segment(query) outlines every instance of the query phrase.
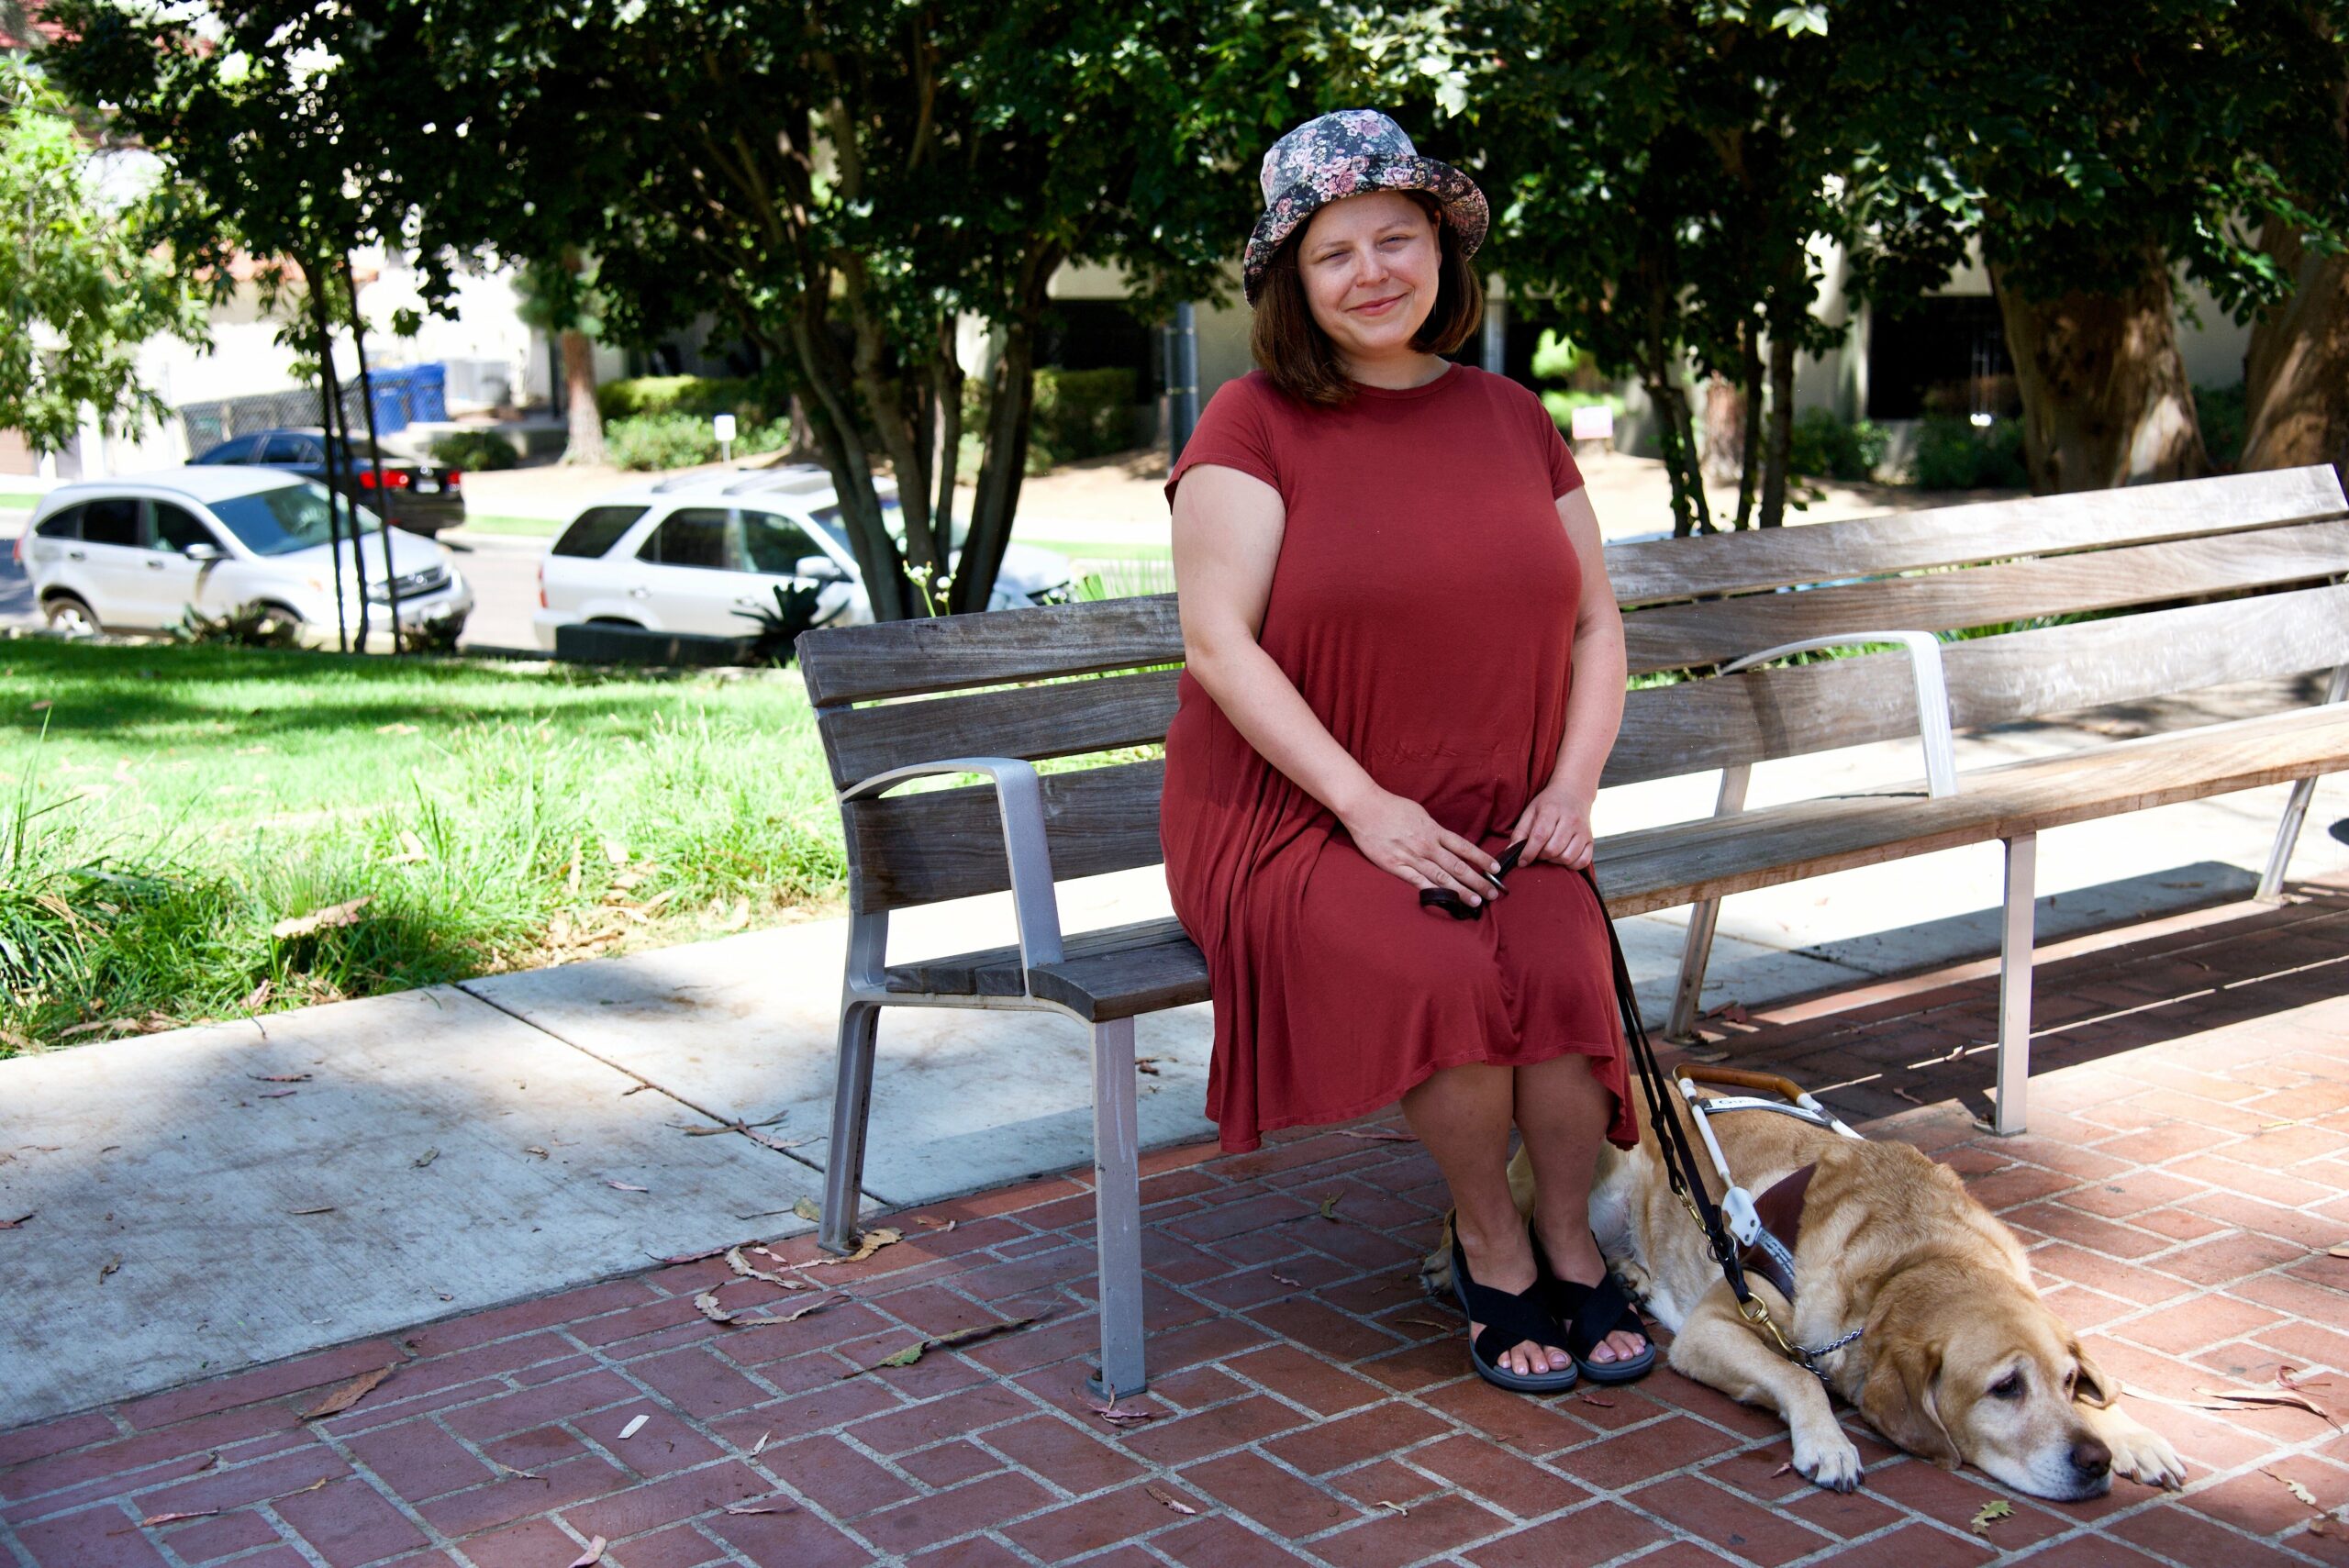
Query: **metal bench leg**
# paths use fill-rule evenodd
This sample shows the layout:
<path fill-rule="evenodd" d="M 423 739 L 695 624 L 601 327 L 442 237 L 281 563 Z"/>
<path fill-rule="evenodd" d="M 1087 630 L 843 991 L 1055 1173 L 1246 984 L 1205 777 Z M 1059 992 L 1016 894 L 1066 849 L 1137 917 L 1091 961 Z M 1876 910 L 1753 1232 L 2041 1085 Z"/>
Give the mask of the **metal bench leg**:
<path fill-rule="evenodd" d="M 864 1150 L 877 1034 L 878 1005 L 863 1002 L 844 1003 L 839 1034 L 838 1071 L 818 1245 L 827 1251 L 844 1254 L 853 1250 L 857 1236 Z"/>
<path fill-rule="evenodd" d="M 1134 1021 L 1128 1018 L 1093 1025 L 1094 1091 L 1097 1257 L 1102 1340 L 1100 1373 L 1092 1382 L 1096 1393 L 1128 1396 L 1144 1390 L 1143 1318 Z"/>
<path fill-rule="evenodd" d="M 1683 1040 L 1692 1038 L 1700 1005 L 1701 992 L 1717 923 L 1720 902 L 1718 898 L 1700 899 L 1693 904 L 1675 997 L 1664 1030 L 1667 1040 Z M 1737 764 L 1723 768 L 1717 800 L 1715 817 L 1738 814 L 1742 808 L 1752 772 L 1750 764 Z"/>
<path fill-rule="evenodd" d="M 2026 1091 L 2030 1063 L 2036 835 L 2025 834 L 2005 840 L 2005 903 L 2002 928 L 1998 1058 L 1993 1130 L 1998 1135 L 2016 1135 L 2026 1130 Z"/>
<path fill-rule="evenodd" d="M 2277 900 L 2319 780 L 2313 776 L 2298 781 L 2291 787 L 2267 862 L 2254 895 L 2258 900 L 2271 902 Z M 2333 670 L 2324 700 L 2326 704 L 2340 703 L 2349 696 L 2349 664 Z"/>

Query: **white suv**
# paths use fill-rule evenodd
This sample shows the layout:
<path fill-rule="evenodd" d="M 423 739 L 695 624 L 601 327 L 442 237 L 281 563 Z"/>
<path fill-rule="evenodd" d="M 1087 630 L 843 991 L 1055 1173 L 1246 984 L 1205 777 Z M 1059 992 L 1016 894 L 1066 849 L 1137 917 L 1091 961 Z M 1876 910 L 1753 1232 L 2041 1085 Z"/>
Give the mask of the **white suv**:
<path fill-rule="evenodd" d="M 871 609 L 829 473 L 814 464 L 681 476 L 617 491 L 579 514 L 540 562 L 540 609 L 532 618 L 539 645 L 552 651 L 558 627 L 585 623 L 627 626 L 670 633 L 742 638 L 756 631 L 758 615 L 776 611 L 776 588 L 816 589 L 816 623 L 845 626 L 872 620 Z M 988 608 L 995 609 L 1037 604 L 1069 584 L 1068 562 L 1052 551 L 1015 544 L 1008 547 Z M 894 520 L 898 504 L 885 483 L 884 505 Z"/>
<path fill-rule="evenodd" d="M 314 482 L 266 469 L 200 466 L 62 485 L 46 495 L 14 548 L 49 625 L 72 634 L 106 628 L 160 628 L 177 625 L 190 607 L 214 617 L 256 601 L 291 614 L 317 637 L 336 626 L 336 550 L 329 537 L 328 493 Z M 460 628 L 473 606 L 472 591 L 438 544 L 395 529 L 390 539 L 402 623 L 410 627 Z M 374 623 L 389 630 L 382 526 L 361 507 L 359 546 Z M 340 549 L 346 615 L 355 618 L 359 587 L 348 539 Z"/>

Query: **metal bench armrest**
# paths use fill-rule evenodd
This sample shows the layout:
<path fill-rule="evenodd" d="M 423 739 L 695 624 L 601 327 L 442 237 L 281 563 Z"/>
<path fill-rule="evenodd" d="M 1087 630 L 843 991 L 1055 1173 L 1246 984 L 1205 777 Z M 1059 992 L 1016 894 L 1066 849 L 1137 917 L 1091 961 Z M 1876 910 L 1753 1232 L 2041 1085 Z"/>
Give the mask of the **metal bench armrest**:
<path fill-rule="evenodd" d="M 841 804 L 883 794 L 900 784 L 923 777 L 970 773 L 987 776 L 997 795 L 1024 969 L 1063 961 L 1063 940 L 1038 775 L 1028 762 L 998 757 L 962 757 L 897 768 L 869 777 L 839 792 Z"/>
<path fill-rule="evenodd" d="M 1805 639 L 1770 648 L 1721 665 L 1720 673 L 1727 674 L 1791 654 L 1860 644 L 1887 642 L 1900 644 L 1909 659 L 1916 692 L 1920 730 L 1930 796 L 1942 797 L 1957 794 L 1952 717 L 1939 641 L 1932 634 L 1915 630 L 1867 630 Z"/>

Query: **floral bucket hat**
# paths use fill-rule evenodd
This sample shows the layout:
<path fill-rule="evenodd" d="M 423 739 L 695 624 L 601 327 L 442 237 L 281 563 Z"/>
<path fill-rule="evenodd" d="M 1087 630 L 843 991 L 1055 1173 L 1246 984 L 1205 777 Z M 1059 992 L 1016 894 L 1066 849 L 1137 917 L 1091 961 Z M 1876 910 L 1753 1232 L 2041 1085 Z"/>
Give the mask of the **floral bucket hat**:
<path fill-rule="evenodd" d="M 1263 161 L 1260 182 L 1266 206 L 1247 244 L 1243 261 L 1243 293 L 1252 306 L 1256 302 L 1268 264 L 1283 242 L 1321 206 L 1349 196 L 1373 191 L 1425 191 L 1440 201 L 1444 220 L 1457 234 L 1464 254 L 1473 254 L 1480 246 L 1490 222 L 1486 198 L 1468 176 L 1451 165 L 1418 155 L 1410 139 L 1394 120 L 1381 112 L 1356 109 L 1326 114 L 1286 133 L 1275 143 Z"/>

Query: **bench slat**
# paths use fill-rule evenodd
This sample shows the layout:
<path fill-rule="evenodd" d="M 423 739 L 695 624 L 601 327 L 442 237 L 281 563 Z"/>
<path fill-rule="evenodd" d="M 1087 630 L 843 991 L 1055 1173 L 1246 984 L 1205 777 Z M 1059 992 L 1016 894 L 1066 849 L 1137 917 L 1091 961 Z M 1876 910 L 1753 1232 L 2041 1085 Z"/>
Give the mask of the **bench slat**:
<path fill-rule="evenodd" d="M 1961 641 L 1942 648 L 1954 725 L 1968 728 L 2303 672 L 2349 662 L 2349 586 L 2310 589 Z M 1876 741 L 1904 739 L 1917 734 L 1914 691 L 1905 656 L 1889 653 L 1700 680 L 1629 692 L 1620 733 L 1600 783 L 1613 785 Z"/>
<path fill-rule="evenodd" d="M 842 806 L 850 870 L 850 906 L 862 913 L 1002 891 L 1009 886 L 999 812 L 992 786 L 972 786 L 846 802 Z M 1154 760 L 1046 775 L 1041 782 L 1051 861 L 1055 882 L 1161 862 L 1159 809 L 1164 763 Z"/>
<path fill-rule="evenodd" d="M 1630 667 L 1633 673 L 1724 662 L 1770 646 L 1851 630 L 1900 628 L 1936 631 L 2323 579 L 2349 573 L 2349 521 L 2329 521 L 2229 536 L 2027 560 L 1926 575 L 1658 606 L 1626 614 L 1624 620 Z"/>
<path fill-rule="evenodd" d="M 1037 687 L 1016 687 L 918 701 L 818 710 L 818 724 L 836 787 L 843 787 L 896 767 L 951 756 L 1005 756 L 1036 761 L 1162 740 L 1175 712 L 1180 671 L 1162 670 Z"/>
<path fill-rule="evenodd" d="M 1864 792 L 1612 836 L 1598 846 L 1599 880 L 1611 913 L 1620 917 L 1931 851 L 2349 769 L 2349 705 L 2309 708 L 2087 748 L 2081 751 L 1966 773 L 1959 794 L 1933 800 L 1919 790 Z"/>
<path fill-rule="evenodd" d="M 1184 647 L 1173 594 L 1047 607 L 1007 610 L 809 631 L 796 641 L 797 658 L 812 703 L 819 708 L 856 702 L 1181 662 Z"/>
<path fill-rule="evenodd" d="M 2035 497 L 1763 531 L 1620 544 L 1607 550 L 1608 570 L 1618 602 L 1624 605 L 1851 578 L 1854 576 L 2153 542 L 2338 517 L 2349 511 L 2338 478 L 2328 464 L 2140 487 Z"/>
<path fill-rule="evenodd" d="M 1013 944 L 892 966 L 885 973 L 891 991 L 966 995 L 1019 995 L 1023 994 L 1020 950 Z M 1064 963 L 1091 966 L 1086 973 L 1100 975 L 1099 965 L 1141 950 L 1167 947 L 1189 948 L 1188 939 L 1174 917 L 1160 918 L 1067 935 L 1063 940 Z M 1197 1000 L 1205 997 L 1205 964 L 1194 947 L 1189 949 L 1201 989 Z"/>

